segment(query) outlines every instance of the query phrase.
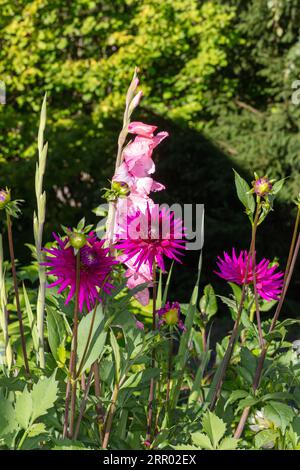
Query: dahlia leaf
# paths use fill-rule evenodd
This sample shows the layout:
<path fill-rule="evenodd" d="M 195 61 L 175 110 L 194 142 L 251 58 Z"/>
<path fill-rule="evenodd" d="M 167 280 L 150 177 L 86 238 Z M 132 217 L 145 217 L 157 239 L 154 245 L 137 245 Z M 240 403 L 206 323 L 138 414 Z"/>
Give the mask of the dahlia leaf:
<path fill-rule="evenodd" d="M 47 306 L 46 311 L 47 309 L 47 318 L 48 340 L 50 349 L 55 360 L 59 360 L 58 352 L 59 348 L 63 343 L 66 336 L 64 321 L 61 315 L 53 308 Z"/>
<path fill-rule="evenodd" d="M 85 354 L 84 361 L 82 365 L 82 371 L 88 369 L 101 355 L 104 349 L 107 333 L 105 330 L 105 321 L 103 313 L 101 306 L 98 306 L 96 312 L 94 320 L 94 324 L 92 325 L 93 316 L 92 312 L 82 318 L 79 324 L 78 331 L 78 347 L 77 351 L 78 355 L 78 363 L 80 364 L 83 358 L 84 352 Z M 89 341 L 88 347 L 86 350 L 86 346 Z M 92 326 L 92 332 L 90 332 Z"/>
<path fill-rule="evenodd" d="M 235 176 L 235 182 L 237 194 L 239 199 L 245 207 L 247 211 L 248 211 L 253 214 L 255 210 L 255 202 L 254 197 L 250 192 L 250 187 L 246 181 L 234 170 L 233 169 Z"/>

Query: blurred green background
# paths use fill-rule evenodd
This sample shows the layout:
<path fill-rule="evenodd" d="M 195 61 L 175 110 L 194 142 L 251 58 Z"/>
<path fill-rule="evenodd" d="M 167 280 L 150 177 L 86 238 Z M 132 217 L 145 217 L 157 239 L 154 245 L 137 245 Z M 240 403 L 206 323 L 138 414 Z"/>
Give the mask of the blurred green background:
<path fill-rule="evenodd" d="M 25 200 L 22 219 L 17 226 L 17 254 L 22 261 L 28 261 L 31 253 L 23 250 L 23 242 L 32 242 L 32 214 L 35 207 L 34 175 L 37 152 L 36 140 L 40 108 L 44 92 L 48 93 L 47 138 L 50 142 L 46 179 L 47 207 L 46 239 L 53 229 L 59 230 L 59 224 L 73 225 L 84 215 L 90 221 L 97 221 L 91 210 L 102 202 L 100 190 L 112 176 L 117 138 L 121 125 L 125 93 L 136 64 L 140 69 L 141 86 L 145 96 L 134 119 L 154 124 L 170 133 L 170 138 L 156 151 L 157 179 L 167 185 L 167 191 L 158 195 L 162 202 L 205 203 L 206 217 L 203 281 L 221 285 L 213 273 L 216 255 L 233 247 L 248 248 L 249 227 L 234 191 L 232 166 L 251 182 L 254 171 L 277 178 L 289 177 L 273 212 L 258 235 L 258 257 L 278 257 L 283 266 L 287 255 L 295 210 L 292 203 L 300 189 L 300 107 L 292 103 L 292 82 L 298 78 L 300 62 L 300 0 L 199 1 L 195 0 L 126 0 L 102 1 L 80 0 L 0 0 L 0 79 L 6 83 L 7 103 L 0 106 L 0 185 L 12 187 L 14 196 Z M 184 301 L 194 280 L 198 254 L 190 252 L 175 278 L 174 295 Z M 299 268 L 295 275 L 287 306 L 288 314 L 296 315 L 300 277 Z"/>

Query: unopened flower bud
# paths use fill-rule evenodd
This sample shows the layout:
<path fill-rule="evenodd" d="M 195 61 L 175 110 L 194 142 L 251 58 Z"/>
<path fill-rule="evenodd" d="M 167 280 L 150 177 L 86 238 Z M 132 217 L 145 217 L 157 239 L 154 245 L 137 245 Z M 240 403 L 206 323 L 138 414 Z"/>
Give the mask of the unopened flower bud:
<path fill-rule="evenodd" d="M 10 191 L 8 190 L 2 190 L 4 189 L 0 190 L 0 210 L 5 208 L 5 207 L 11 200 Z"/>
<path fill-rule="evenodd" d="M 124 182 L 113 181 L 112 186 L 112 190 L 120 197 L 128 195 L 128 194 L 130 191 L 129 186 Z"/>
<path fill-rule="evenodd" d="M 72 247 L 78 250 L 84 247 L 87 241 L 85 234 L 73 232 L 70 236 L 69 240 Z"/>
<path fill-rule="evenodd" d="M 270 193 L 272 189 L 272 185 L 268 177 L 266 176 L 264 176 L 264 177 L 256 179 L 252 184 L 253 184 L 254 192 L 259 196 L 263 197 Z"/>

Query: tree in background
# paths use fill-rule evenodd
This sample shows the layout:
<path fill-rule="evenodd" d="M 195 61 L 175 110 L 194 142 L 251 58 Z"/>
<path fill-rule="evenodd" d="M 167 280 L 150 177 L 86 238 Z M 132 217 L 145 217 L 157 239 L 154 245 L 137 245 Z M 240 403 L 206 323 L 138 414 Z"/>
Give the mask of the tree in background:
<path fill-rule="evenodd" d="M 99 190 L 111 173 L 115 152 L 115 139 L 120 127 L 124 92 L 135 65 L 140 66 L 145 93 L 139 118 L 150 121 L 154 114 L 172 135 L 160 152 L 161 168 L 160 180 L 166 183 L 172 179 L 178 183 L 169 195 L 171 201 L 184 192 L 186 196 L 184 202 L 202 202 L 207 204 L 206 250 L 208 261 L 212 260 L 226 239 L 234 243 L 239 239 L 240 215 L 235 215 L 236 202 L 229 193 L 233 165 L 245 174 L 253 169 L 269 170 L 270 176 L 281 177 L 291 175 L 286 185 L 285 197 L 295 196 L 299 188 L 300 145 L 299 126 L 300 108 L 291 103 L 292 84 L 300 64 L 299 49 L 300 0 L 203 1 L 191 0 L 117 0 L 113 2 L 84 0 L 60 1 L 40 0 L 15 2 L 0 0 L 1 18 L 0 76 L 7 88 L 7 105 L 1 106 L 0 125 L 0 182 L 16 188 L 16 195 L 26 200 L 25 216 L 31 221 L 35 198 L 31 192 L 36 152 L 35 139 L 40 105 L 45 90 L 49 97 L 48 139 L 50 143 L 46 184 L 49 196 L 47 230 L 51 230 L 51 221 L 75 221 L 82 212 L 87 213 L 101 202 Z M 274 221 L 274 234 L 277 223 L 288 227 L 283 197 L 281 220 Z M 272 242 L 280 256 L 283 243 L 272 234 Z M 165 150 L 173 157 L 164 161 Z M 233 224 L 225 223 L 230 217 Z M 60 204 L 51 204 L 55 199 Z"/>

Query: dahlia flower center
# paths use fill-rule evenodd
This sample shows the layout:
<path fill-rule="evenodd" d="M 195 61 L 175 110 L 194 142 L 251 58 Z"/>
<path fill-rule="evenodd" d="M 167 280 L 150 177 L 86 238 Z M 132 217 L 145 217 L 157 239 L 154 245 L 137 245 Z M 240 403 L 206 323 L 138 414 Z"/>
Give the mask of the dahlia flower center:
<path fill-rule="evenodd" d="M 172 308 L 166 312 L 164 316 L 166 323 L 167 324 L 171 326 L 176 325 L 178 322 L 178 309 L 176 308 Z"/>
<path fill-rule="evenodd" d="M 85 248 L 81 250 L 81 264 L 83 268 L 88 268 L 97 266 L 98 262 L 99 262 L 97 254 L 91 248 L 85 247 Z"/>

